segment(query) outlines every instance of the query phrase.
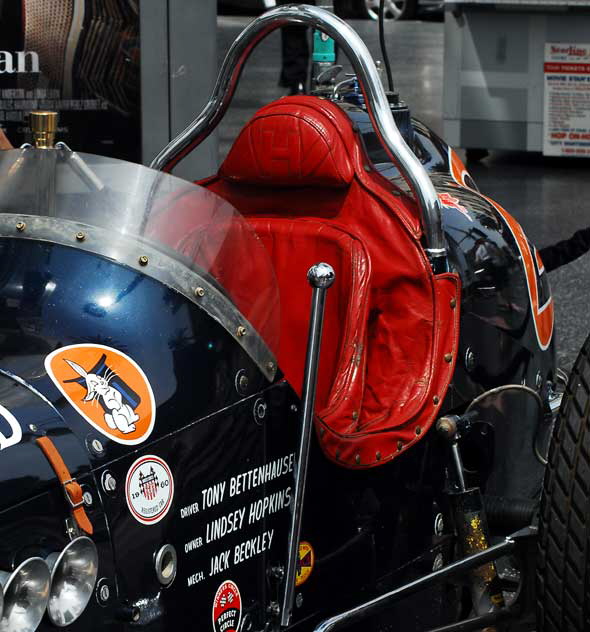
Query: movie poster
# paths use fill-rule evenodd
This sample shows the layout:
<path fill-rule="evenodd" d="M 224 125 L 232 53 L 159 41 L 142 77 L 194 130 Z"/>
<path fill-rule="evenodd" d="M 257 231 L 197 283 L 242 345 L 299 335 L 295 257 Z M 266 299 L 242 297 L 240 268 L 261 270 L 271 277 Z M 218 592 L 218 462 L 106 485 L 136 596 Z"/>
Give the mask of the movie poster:
<path fill-rule="evenodd" d="M 545 48 L 544 79 L 544 125 L 543 154 L 554 156 L 590 157 L 590 44 L 556 43 L 546 43 Z"/>
<path fill-rule="evenodd" d="M 141 162 L 139 0 L 0 0 L 0 124 L 14 146 L 31 141 L 28 112 L 39 109 L 59 111 L 59 127 L 57 139 L 65 142 L 74 150 L 100 154 L 137 162 Z"/>

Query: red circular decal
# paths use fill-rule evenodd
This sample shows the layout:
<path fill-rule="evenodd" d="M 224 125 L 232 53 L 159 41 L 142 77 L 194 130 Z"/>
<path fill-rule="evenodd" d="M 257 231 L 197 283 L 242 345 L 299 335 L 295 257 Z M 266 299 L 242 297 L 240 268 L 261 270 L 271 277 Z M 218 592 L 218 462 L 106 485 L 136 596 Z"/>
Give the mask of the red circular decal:
<path fill-rule="evenodd" d="M 239 590 L 235 583 L 230 580 L 226 580 L 220 585 L 215 595 L 212 613 L 214 632 L 237 632 L 240 625 L 242 609 L 241 598 Z"/>

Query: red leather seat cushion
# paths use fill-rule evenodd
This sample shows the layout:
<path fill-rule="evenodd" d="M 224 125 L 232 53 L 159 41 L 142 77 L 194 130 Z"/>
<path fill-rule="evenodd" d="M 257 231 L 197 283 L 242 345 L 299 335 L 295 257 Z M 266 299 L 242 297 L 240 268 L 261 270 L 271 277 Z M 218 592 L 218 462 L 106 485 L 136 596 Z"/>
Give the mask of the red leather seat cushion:
<path fill-rule="evenodd" d="M 279 365 L 295 389 L 301 391 L 305 358 L 305 346 L 301 343 L 307 339 L 311 299 L 311 291 L 301 291 L 295 286 L 304 283 L 308 269 L 319 261 L 329 261 L 335 270 L 337 281 L 327 294 L 316 403 L 316 408 L 322 416 L 340 399 L 341 393 L 345 392 L 350 370 L 354 370 L 353 355 L 365 345 L 367 313 L 369 304 L 370 274 L 369 258 L 362 242 L 351 233 L 316 220 L 297 220 L 273 218 L 252 218 L 251 223 L 271 256 L 281 293 L 281 331 Z"/>
<path fill-rule="evenodd" d="M 281 344 L 278 362 L 294 388 L 301 388 L 311 292 L 304 274 L 312 264 L 323 260 L 336 267 L 336 282 L 328 292 L 316 410 L 318 438 L 326 456 L 347 467 L 371 467 L 391 460 L 422 438 L 436 417 L 453 373 L 458 341 L 459 279 L 451 274 L 434 276 L 420 242 L 421 230 L 414 201 L 367 167 L 367 159 L 347 117 L 335 104 L 311 97 L 285 98 L 262 109 L 243 130 L 217 176 L 202 183 L 225 198 L 249 219 L 271 255 L 280 287 L 281 303 Z M 334 151 L 318 163 L 316 151 L 297 153 L 291 160 L 273 160 L 275 142 L 280 149 L 288 145 L 280 130 L 305 137 L 299 146 L 314 149 L 329 138 Z M 348 167 L 352 168 L 352 177 L 346 185 Z"/>
<path fill-rule="evenodd" d="M 280 101 L 256 113 L 256 117 L 242 130 L 220 170 L 220 175 L 231 182 L 273 187 L 282 186 L 294 187 L 298 186 L 332 188 L 343 188 L 348 186 L 352 180 L 354 172 L 342 139 L 329 118 L 317 117 L 317 111 L 305 105 L 295 107 L 289 102 Z"/>

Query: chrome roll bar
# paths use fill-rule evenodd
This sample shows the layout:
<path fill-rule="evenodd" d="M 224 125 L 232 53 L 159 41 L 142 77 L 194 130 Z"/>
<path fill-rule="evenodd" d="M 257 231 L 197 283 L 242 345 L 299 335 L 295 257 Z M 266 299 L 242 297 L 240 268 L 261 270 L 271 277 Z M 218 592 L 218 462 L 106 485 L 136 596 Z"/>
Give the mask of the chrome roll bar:
<path fill-rule="evenodd" d="M 249 56 L 258 43 L 273 31 L 288 24 L 301 24 L 322 31 L 335 40 L 349 59 L 358 78 L 365 100 L 367 110 L 377 135 L 390 158 L 397 166 L 411 189 L 419 205 L 427 253 L 435 270 L 446 269 L 446 248 L 441 219 L 441 207 L 437 194 L 428 174 L 418 159 L 405 142 L 396 125 L 376 67 L 366 46 L 357 33 L 341 19 L 324 9 L 308 5 L 286 5 L 270 10 L 251 22 L 236 39 L 225 57 L 211 98 L 197 118 L 156 156 L 150 166 L 155 169 L 169 171 L 186 155 L 196 147 L 212 132 L 223 117 L 231 102 L 243 67 Z"/>

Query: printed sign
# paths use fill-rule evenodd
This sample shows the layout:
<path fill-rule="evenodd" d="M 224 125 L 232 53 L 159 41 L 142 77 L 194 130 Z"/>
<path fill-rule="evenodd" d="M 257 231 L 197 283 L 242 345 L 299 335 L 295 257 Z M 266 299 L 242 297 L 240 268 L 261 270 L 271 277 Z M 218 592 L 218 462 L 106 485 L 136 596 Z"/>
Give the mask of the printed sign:
<path fill-rule="evenodd" d="M 0 37 L 2 44 L 0 55 L 0 124 L 15 147 L 30 139 L 28 113 L 33 110 L 54 110 L 60 113 L 59 140 L 64 140 L 77 150 L 123 158 L 137 162 L 141 160 L 140 99 L 140 3 L 135 0 L 114 0 L 94 2 L 67 0 L 52 2 L 45 0 L 21 0 L 0 3 Z"/>
<path fill-rule="evenodd" d="M 295 585 L 299 586 L 306 582 L 312 572 L 315 562 L 315 554 L 312 545 L 305 541 L 299 543 L 299 551 L 296 576 Z"/>
<path fill-rule="evenodd" d="M 20 424 L 11 412 L 0 404 L 0 450 L 4 449 L 17 444 L 22 440 L 22 430 Z M 1 430 L 4 425 L 3 421 L 7 423 L 11 431 L 10 435 L 6 436 Z"/>
<path fill-rule="evenodd" d="M 238 632 L 241 621 L 242 607 L 240 592 L 236 584 L 232 580 L 227 580 L 220 585 L 215 595 L 212 615 L 214 632 Z"/>
<path fill-rule="evenodd" d="M 171 506 L 174 494 L 174 486 L 173 477 L 170 469 L 164 460 L 154 455 L 146 455 L 136 460 L 129 470 L 126 478 L 125 491 L 127 504 L 131 513 L 135 519 L 144 524 L 149 525 L 159 522 L 168 512 Z"/>
<path fill-rule="evenodd" d="M 545 43 L 544 81 L 544 109 L 543 154 L 555 156 L 590 156 L 590 44 Z"/>
<path fill-rule="evenodd" d="M 155 419 L 155 405 L 153 391 L 142 369 L 129 357 L 123 353 L 112 348 L 95 344 L 83 344 L 62 347 L 45 358 L 45 367 L 49 376 L 70 403 L 87 422 L 100 432 L 117 443 L 133 445 L 141 443 L 147 439 L 152 431 Z"/>

